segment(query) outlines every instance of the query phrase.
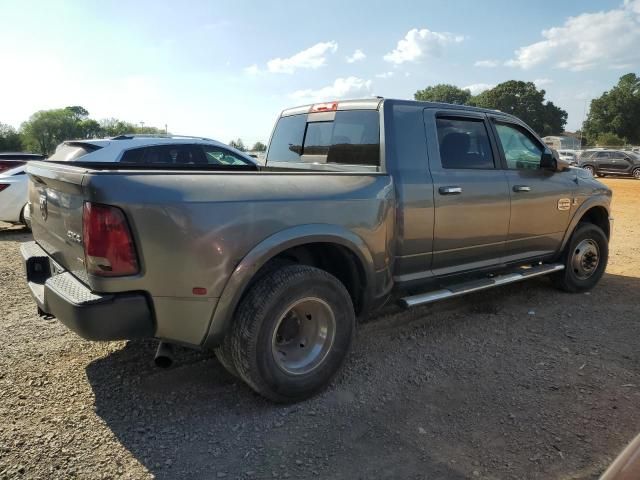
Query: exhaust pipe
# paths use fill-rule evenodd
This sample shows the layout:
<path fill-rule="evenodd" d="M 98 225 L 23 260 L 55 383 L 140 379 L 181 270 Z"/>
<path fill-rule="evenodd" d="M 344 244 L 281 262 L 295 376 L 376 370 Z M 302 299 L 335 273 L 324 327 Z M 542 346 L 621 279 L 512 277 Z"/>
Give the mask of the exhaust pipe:
<path fill-rule="evenodd" d="M 169 368 L 173 363 L 174 358 L 173 355 L 173 344 L 160 341 L 154 358 L 155 365 L 160 368 Z"/>

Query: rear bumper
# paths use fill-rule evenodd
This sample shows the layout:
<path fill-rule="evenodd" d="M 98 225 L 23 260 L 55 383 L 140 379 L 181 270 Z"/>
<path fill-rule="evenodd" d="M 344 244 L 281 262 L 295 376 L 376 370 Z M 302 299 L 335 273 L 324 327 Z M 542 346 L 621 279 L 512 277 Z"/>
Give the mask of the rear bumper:
<path fill-rule="evenodd" d="M 60 268 L 36 242 L 26 242 L 21 245 L 21 253 L 23 257 L 28 286 L 41 312 L 54 316 L 70 329 L 85 339 L 104 341 L 153 337 L 155 329 L 152 311 L 145 293 L 131 292 L 112 294 L 102 294 L 94 293 L 70 273 Z"/>

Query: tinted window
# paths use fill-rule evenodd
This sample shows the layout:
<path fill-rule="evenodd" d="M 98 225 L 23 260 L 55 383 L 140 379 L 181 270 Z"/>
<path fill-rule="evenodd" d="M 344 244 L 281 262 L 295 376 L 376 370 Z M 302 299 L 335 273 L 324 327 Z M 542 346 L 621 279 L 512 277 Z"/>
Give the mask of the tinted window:
<path fill-rule="evenodd" d="M 85 155 L 101 148 L 101 147 L 92 144 L 76 143 L 61 143 L 56 149 L 55 153 L 47 160 L 56 161 L 72 161 L 80 158 Z"/>
<path fill-rule="evenodd" d="M 147 147 L 144 154 L 143 162 L 147 164 L 161 164 L 184 165 L 206 164 L 207 162 L 202 152 L 197 146 L 189 145 L 165 145 L 161 146 Z"/>
<path fill-rule="evenodd" d="M 442 167 L 448 169 L 494 169 L 494 160 L 486 128 L 483 120 L 477 119 L 468 119 L 444 117 L 438 117 L 436 121 Z"/>
<path fill-rule="evenodd" d="M 205 158 L 208 164 L 213 165 L 253 165 L 250 162 L 235 154 L 230 151 L 220 147 L 207 145 L 203 145 L 203 150 Z"/>
<path fill-rule="evenodd" d="M 143 163 L 144 152 L 145 148 L 136 148 L 138 149 L 133 149 L 125 151 L 120 161 L 124 163 Z"/>
<path fill-rule="evenodd" d="M 543 151 L 543 147 L 531 137 L 529 133 L 525 130 L 518 126 L 509 124 L 496 124 L 496 129 L 503 149 L 508 169 L 539 169 Z"/>
<path fill-rule="evenodd" d="M 298 115 L 280 118 L 272 138 L 266 162 L 307 162 L 332 163 L 352 165 L 379 165 L 379 115 L 377 111 L 371 110 L 337 111 L 334 119 L 329 121 L 307 122 L 307 115 Z"/>
<path fill-rule="evenodd" d="M 288 162 L 295 162 L 299 161 L 306 124 L 306 115 L 293 115 L 295 116 L 281 117 L 278 121 L 269 146 L 267 161 Z"/>
<path fill-rule="evenodd" d="M 611 158 L 618 159 L 627 159 L 628 157 L 622 152 L 611 152 Z"/>

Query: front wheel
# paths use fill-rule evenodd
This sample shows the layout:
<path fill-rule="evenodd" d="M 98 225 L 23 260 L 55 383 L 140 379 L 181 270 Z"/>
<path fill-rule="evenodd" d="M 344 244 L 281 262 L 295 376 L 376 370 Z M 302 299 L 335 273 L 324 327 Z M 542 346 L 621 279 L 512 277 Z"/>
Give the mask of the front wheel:
<path fill-rule="evenodd" d="M 587 165 L 583 167 L 583 169 L 589 172 L 593 176 L 595 176 L 595 171 L 594 167 L 590 165 Z"/>
<path fill-rule="evenodd" d="M 295 265 L 285 267 L 266 275 L 256 282 L 240 304 L 231 329 L 229 340 L 234 366 L 240 377 L 259 394 L 278 402 L 292 402 L 301 400 L 313 395 L 325 387 L 341 367 L 349 350 L 355 330 L 355 313 L 350 296 L 343 284 L 335 277 L 325 271 L 309 266 Z"/>
<path fill-rule="evenodd" d="M 636 168 L 632 171 L 633 178 L 640 180 L 640 167 Z"/>
<path fill-rule="evenodd" d="M 565 269 L 552 275 L 552 280 L 555 286 L 567 292 L 575 293 L 587 291 L 593 288 L 603 276 L 608 260 L 608 240 L 602 229 L 592 223 L 579 223 L 572 235 L 563 256 Z"/>

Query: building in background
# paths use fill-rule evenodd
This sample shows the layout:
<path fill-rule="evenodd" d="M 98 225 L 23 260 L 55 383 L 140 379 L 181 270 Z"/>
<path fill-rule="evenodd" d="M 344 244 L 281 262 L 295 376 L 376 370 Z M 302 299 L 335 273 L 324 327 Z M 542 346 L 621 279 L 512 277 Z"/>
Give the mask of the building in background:
<path fill-rule="evenodd" d="M 542 138 L 545 144 L 554 149 L 558 150 L 562 149 L 571 150 L 577 150 L 581 149 L 581 142 L 580 135 L 573 132 L 563 132 L 563 135 L 559 136 L 546 136 Z"/>

